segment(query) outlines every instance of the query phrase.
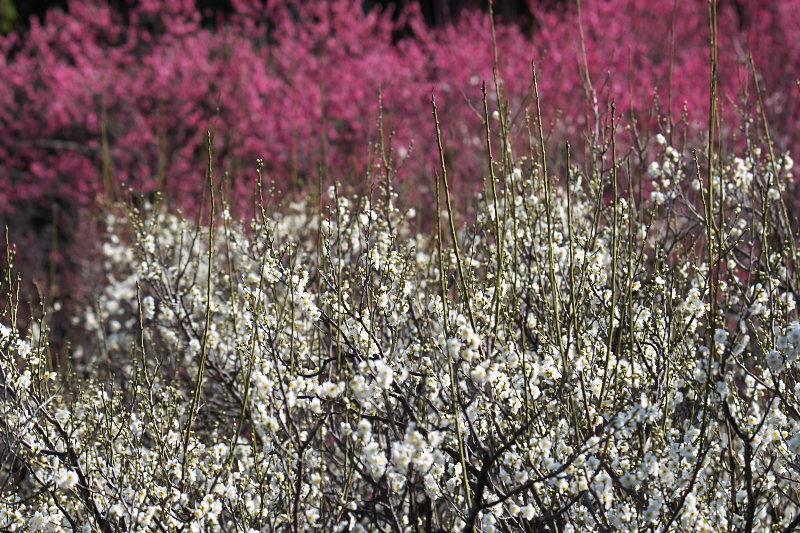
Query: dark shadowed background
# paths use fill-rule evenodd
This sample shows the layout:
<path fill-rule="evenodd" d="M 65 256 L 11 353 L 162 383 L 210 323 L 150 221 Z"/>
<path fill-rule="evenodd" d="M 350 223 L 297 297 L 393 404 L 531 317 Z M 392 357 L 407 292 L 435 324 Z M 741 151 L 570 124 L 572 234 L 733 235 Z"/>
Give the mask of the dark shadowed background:
<path fill-rule="evenodd" d="M 366 12 L 376 5 L 386 7 L 391 4 L 401 8 L 412 2 L 418 3 L 427 24 L 433 27 L 441 27 L 451 22 L 457 21 L 462 10 L 467 9 L 487 10 L 487 2 L 480 0 L 364 0 L 362 4 Z M 19 30 L 28 25 L 31 16 L 44 17 L 48 8 L 57 7 L 67 10 L 67 0 L 0 0 L 0 30 L 6 32 L 13 28 Z M 525 29 L 532 23 L 533 18 L 526 0 L 500 0 L 495 2 L 495 12 L 505 20 L 516 22 Z M 215 12 L 231 13 L 232 9 L 230 0 L 197 0 L 197 4 L 209 20 L 213 20 Z M 117 0 L 111 4 L 117 4 L 117 9 L 126 10 L 130 2 Z M 552 3 L 563 3 L 563 0 L 556 0 Z"/>

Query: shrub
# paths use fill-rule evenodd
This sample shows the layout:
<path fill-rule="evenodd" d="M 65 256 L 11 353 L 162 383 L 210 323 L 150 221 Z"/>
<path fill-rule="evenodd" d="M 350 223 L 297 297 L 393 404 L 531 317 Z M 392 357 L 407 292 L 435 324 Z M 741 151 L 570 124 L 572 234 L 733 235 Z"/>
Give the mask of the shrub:
<path fill-rule="evenodd" d="M 160 531 L 554 531 L 791 531 L 800 521 L 798 502 L 800 327 L 796 319 L 797 249 L 784 195 L 793 161 L 750 133 L 741 151 L 718 153 L 713 128 L 705 156 L 690 155 L 659 133 L 648 179 L 630 171 L 635 155 L 618 153 L 619 120 L 613 107 L 597 137 L 590 136 L 585 163 L 567 165 L 560 180 L 554 177 L 536 92 L 531 136 L 524 156 L 509 146 L 512 115 L 502 111 L 495 126 L 484 94 L 482 135 L 494 153 L 473 219 L 457 215 L 436 118 L 440 158 L 431 231 L 414 230 L 414 209 L 399 208 L 394 157 L 381 134 L 370 152 L 369 193 L 352 195 L 338 183 L 312 199 L 275 208 L 259 162 L 254 217 L 247 223 L 233 214 L 209 159 L 208 216 L 188 219 L 142 200 L 105 219 L 110 240 L 103 246 L 109 280 L 83 319 L 95 342 L 69 355 L 57 368 L 48 350 L 46 316 L 20 331 L 10 269 L 0 346 L 4 495 L 0 502 L 0 527 L 7 530 Z M 118 223 L 127 225 L 131 240 L 119 239 Z"/>
<path fill-rule="evenodd" d="M 492 78 L 493 52 L 488 16 L 465 11 L 457 24 L 440 30 L 427 29 L 414 5 L 399 14 L 388 11 L 363 13 L 358 2 L 345 1 L 284 3 L 233 2 L 234 15 L 207 28 L 190 0 L 155 0 L 136 2 L 120 13 L 103 1 L 72 0 L 66 13 L 51 11 L 43 22 L 33 21 L 29 35 L 0 37 L 0 210 L 4 221 L 31 220 L 25 230 L 11 223 L 12 237 L 31 270 L 50 270 L 48 254 L 55 263 L 54 293 L 65 299 L 80 282 L 70 275 L 87 269 L 66 263 L 63 258 L 88 256 L 84 229 L 96 202 L 124 184 L 151 195 L 157 190 L 185 209 L 196 205 L 203 179 L 194 162 L 205 152 L 205 131 L 215 130 L 214 170 L 228 173 L 232 210 L 239 212 L 250 204 L 253 179 L 241 169 L 257 158 L 264 159 L 266 178 L 285 191 L 314 187 L 321 166 L 325 181 L 335 178 L 361 184 L 368 156 L 363 148 L 373 134 L 377 87 L 396 127 L 395 146 L 405 150 L 415 141 L 405 174 L 423 180 L 406 179 L 396 185 L 412 205 L 430 201 L 433 192 L 427 186 L 438 163 L 425 97 L 433 83 L 438 87 L 454 195 L 467 205 L 468 193 L 475 191 L 473 176 L 485 171 L 479 119 L 463 99 L 480 102 L 480 80 Z M 559 115 L 554 138 L 575 140 L 597 113 L 586 113 L 583 89 L 593 90 L 601 112 L 612 97 L 621 113 L 650 125 L 654 88 L 662 115 L 666 117 L 673 3 L 631 0 L 583 1 L 581 20 L 573 3 L 565 7 L 532 1 L 535 22 L 530 37 L 514 26 L 498 26 L 499 77 L 514 113 L 530 103 L 530 58 L 542 65 L 541 87 L 552 103 L 543 111 L 548 125 Z M 786 151 L 798 113 L 793 80 L 784 75 L 800 68 L 797 44 L 800 13 L 790 0 L 766 3 L 723 2 L 719 8 L 721 108 L 729 124 L 737 123 L 739 84 L 749 50 L 771 96 L 765 103 L 777 146 Z M 698 80 L 707 79 L 707 3 L 693 0 L 676 4 L 672 113 L 678 123 L 685 99 L 692 144 L 701 133 L 709 99 Z M 60 252 L 51 249 L 52 204 L 59 205 Z M 523 114 L 518 114 L 514 126 L 523 132 Z M 641 172 L 650 161 L 642 156 L 636 163 Z M 620 144 L 636 144 L 626 136 L 620 136 Z M 525 149 L 520 135 L 514 148 Z"/>

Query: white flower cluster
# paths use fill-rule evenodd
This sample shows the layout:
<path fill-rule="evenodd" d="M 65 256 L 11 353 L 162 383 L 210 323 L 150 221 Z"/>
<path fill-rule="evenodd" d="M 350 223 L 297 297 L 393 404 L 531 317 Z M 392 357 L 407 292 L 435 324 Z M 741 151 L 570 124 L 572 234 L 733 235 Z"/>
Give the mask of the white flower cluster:
<path fill-rule="evenodd" d="M 638 206 L 644 184 L 622 185 L 600 146 L 587 170 L 570 168 L 567 187 L 557 189 L 537 162 L 503 153 L 503 177 L 477 199 L 478 215 L 459 233 L 454 213 L 436 216 L 429 231 L 412 232 L 411 213 L 399 210 L 388 161 L 380 159 L 372 197 L 346 196 L 339 185 L 328 189 L 326 202 L 291 203 L 274 213 L 258 203 L 254 220 L 241 224 L 224 204 L 221 217 L 190 221 L 149 206 L 125 208 L 131 239 L 117 237 L 123 217 L 107 217 L 109 242 L 104 248 L 107 281 L 81 319 L 91 341 L 65 357 L 55 357 L 48 346 L 46 317 L 27 322 L 14 305 L 3 306 L 0 339 L 1 531 L 143 532 L 462 531 L 640 532 L 777 531 L 798 523 L 800 494 L 800 329 L 795 308 L 797 250 L 785 206 L 771 197 L 790 167 L 787 156 L 774 165 L 752 149 L 699 181 L 681 153 L 659 136 L 650 202 Z"/>

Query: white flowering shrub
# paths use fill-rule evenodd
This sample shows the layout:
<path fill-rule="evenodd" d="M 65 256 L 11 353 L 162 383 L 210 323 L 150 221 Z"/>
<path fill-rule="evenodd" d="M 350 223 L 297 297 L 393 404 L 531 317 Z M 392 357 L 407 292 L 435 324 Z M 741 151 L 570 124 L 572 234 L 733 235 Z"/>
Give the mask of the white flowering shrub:
<path fill-rule="evenodd" d="M 307 202 L 276 208 L 267 200 L 256 202 L 254 218 L 246 223 L 232 216 L 213 177 L 206 199 L 211 215 L 192 221 L 154 206 L 128 204 L 122 217 L 108 216 L 107 283 L 81 319 L 94 341 L 71 355 L 74 366 L 55 368 L 47 342 L 46 316 L 26 322 L 18 315 L 14 274 L 7 270 L 0 340 L 1 530 L 67 532 L 309 531 L 362 532 L 790 531 L 800 523 L 800 380 L 800 331 L 795 306 L 797 249 L 783 194 L 793 162 L 750 139 L 739 152 L 691 157 L 658 135 L 653 162 L 616 154 L 617 122 L 593 139 L 584 166 L 568 166 L 558 178 L 549 173 L 541 123 L 524 157 L 507 150 L 511 119 L 503 108 L 498 113 L 501 154 L 490 166 L 475 220 L 466 220 L 452 209 L 443 157 L 432 228 L 417 234 L 414 211 L 398 208 L 391 148 L 378 143 L 370 193 L 347 196 L 339 185 Z"/>

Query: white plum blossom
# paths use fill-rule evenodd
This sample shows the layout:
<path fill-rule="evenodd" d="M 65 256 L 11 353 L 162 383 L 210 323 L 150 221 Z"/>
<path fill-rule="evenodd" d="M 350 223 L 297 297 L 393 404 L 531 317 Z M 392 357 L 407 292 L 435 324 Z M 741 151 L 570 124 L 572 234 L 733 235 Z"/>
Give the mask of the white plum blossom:
<path fill-rule="evenodd" d="M 58 474 L 56 479 L 56 483 L 60 489 L 65 490 L 71 490 L 77 484 L 79 480 L 78 475 L 74 471 L 66 469 L 62 469 Z"/>
<path fill-rule="evenodd" d="M 0 531 L 146 533 L 446 531 L 483 533 L 554 528 L 563 533 L 674 531 L 784 530 L 798 515 L 800 441 L 800 327 L 794 293 L 798 284 L 792 241 L 798 224 L 780 208 L 793 162 L 787 154 L 768 155 L 754 134 L 745 153 L 716 153 L 710 177 L 697 129 L 684 140 L 681 127 L 665 134 L 612 162 L 607 140 L 590 134 L 586 158 L 530 158 L 489 127 L 490 142 L 505 142 L 479 195 L 454 195 L 441 171 L 438 229 L 434 183 L 414 185 L 425 214 L 391 184 L 395 174 L 387 147 L 374 146 L 368 193 L 337 183 L 312 200 L 283 196 L 272 203 L 215 197 L 213 229 L 207 216 L 186 217 L 147 202 L 120 204 L 105 218 L 109 240 L 103 247 L 103 276 L 89 305 L 68 323 L 80 329 L 68 342 L 48 344 L 54 322 L 23 302 L 6 272 L 0 323 L 0 436 L 5 447 L 0 462 Z M 211 178 L 215 191 L 225 191 L 214 167 Z M 256 214 L 238 211 L 246 202 Z"/>

